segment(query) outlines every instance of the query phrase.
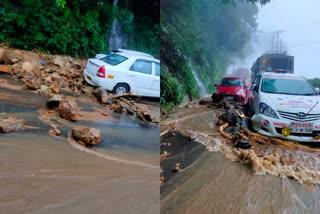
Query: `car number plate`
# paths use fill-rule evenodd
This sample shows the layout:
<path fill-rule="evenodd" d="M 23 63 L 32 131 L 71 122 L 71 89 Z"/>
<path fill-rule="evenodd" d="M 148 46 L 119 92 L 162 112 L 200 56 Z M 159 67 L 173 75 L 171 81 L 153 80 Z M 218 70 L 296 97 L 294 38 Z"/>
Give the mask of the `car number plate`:
<path fill-rule="evenodd" d="M 230 96 L 225 96 L 224 98 L 227 100 L 231 101 L 234 100 L 234 97 Z"/>
<path fill-rule="evenodd" d="M 312 123 L 304 123 L 296 122 L 292 122 L 289 126 L 291 130 L 291 132 L 296 133 L 312 133 L 313 129 Z"/>

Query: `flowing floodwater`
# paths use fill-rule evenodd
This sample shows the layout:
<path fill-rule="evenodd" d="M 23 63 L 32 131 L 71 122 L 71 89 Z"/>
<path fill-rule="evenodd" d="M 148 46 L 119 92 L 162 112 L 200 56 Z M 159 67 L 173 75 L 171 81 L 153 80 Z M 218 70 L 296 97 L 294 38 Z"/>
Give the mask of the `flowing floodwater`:
<path fill-rule="evenodd" d="M 298 150 L 292 146 L 276 145 L 271 142 L 260 141 L 255 143 L 250 150 L 237 149 L 232 142 L 220 136 L 217 129 L 214 125 L 216 121 L 216 113 L 211 109 L 197 107 L 192 109 L 182 109 L 177 113 L 178 117 L 172 116 L 171 120 L 176 122 L 176 130 L 189 138 L 173 137 L 164 140 L 175 145 L 194 145 L 198 142 L 205 147 L 206 151 L 197 148 L 197 152 L 191 154 L 184 151 L 177 154 L 172 154 L 176 160 L 182 162 L 181 171 L 165 181 L 161 188 L 161 213 L 318 213 L 320 206 L 320 149 L 300 146 Z M 188 164 L 185 160 L 194 159 Z M 169 156 L 167 162 L 173 157 Z"/>

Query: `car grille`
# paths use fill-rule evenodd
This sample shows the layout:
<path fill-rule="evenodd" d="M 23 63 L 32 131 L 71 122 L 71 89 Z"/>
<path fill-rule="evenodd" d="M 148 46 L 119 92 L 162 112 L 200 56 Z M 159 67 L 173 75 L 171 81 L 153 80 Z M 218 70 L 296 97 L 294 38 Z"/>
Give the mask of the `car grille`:
<path fill-rule="evenodd" d="M 306 114 L 306 116 L 302 118 L 300 117 L 298 117 L 297 113 L 293 113 L 289 112 L 278 111 L 281 117 L 294 121 L 303 122 L 309 122 L 313 121 L 320 120 L 320 114 Z"/>

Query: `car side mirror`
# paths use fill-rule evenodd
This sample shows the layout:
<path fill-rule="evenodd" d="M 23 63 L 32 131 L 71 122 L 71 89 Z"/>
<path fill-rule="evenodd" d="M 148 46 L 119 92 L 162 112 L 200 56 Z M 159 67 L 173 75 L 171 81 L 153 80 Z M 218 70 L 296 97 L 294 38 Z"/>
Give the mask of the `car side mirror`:
<path fill-rule="evenodd" d="M 214 84 L 215 87 L 219 86 L 217 85 L 219 84 Z"/>
<path fill-rule="evenodd" d="M 320 90 L 317 86 L 315 89 L 315 90 L 317 93 L 318 95 L 320 91 Z"/>
<path fill-rule="evenodd" d="M 253 90 L 254 91 L 258 92 L 258 85 L 257 84 L 253 84 L 252 86 Z"/>

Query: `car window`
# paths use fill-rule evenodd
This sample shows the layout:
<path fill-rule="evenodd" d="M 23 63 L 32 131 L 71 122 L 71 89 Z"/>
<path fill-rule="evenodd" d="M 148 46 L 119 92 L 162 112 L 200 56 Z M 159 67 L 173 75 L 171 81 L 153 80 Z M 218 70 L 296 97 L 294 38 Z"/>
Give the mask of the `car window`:
<path fill-rule="evenodd" d="M 151 74 L 152 72 L 152 62 L 144 60 L 136 60 L 132 66 L 131 66 L 130 70 L 133 71 L 146 74 Z"/>
<path fill-rule="evenodd" d="M 126 57 L 116 54 L 109 54 L 111 55 L 107 55 L 107 56 L 100 59 L 101 60 L 109 64 L 114 66 L 119 64 L 123 62 L 129 58 L 126 58 Z"/>
<path fill-rule="evenodd" d="M 155 63 L 155 74 L 156 76 L 160 76 L 160 64 L 159 63 Z"/>
<path fill-rule="evenodd" d="M 261 86 L 261 90 L 262 92 L 271 93 L 281 94 L 300 95 L 316 95 L 316 93 L 312 86 L 304 79 L 302 78 L 274 78 L 270 77 L 272 78 L 263 78 Z"/>
<path fill-rule="evenodd" d="M 221 83 L 222 86 L 243 86 L 242 81 L 239 79 L 223 79 Z"/>

